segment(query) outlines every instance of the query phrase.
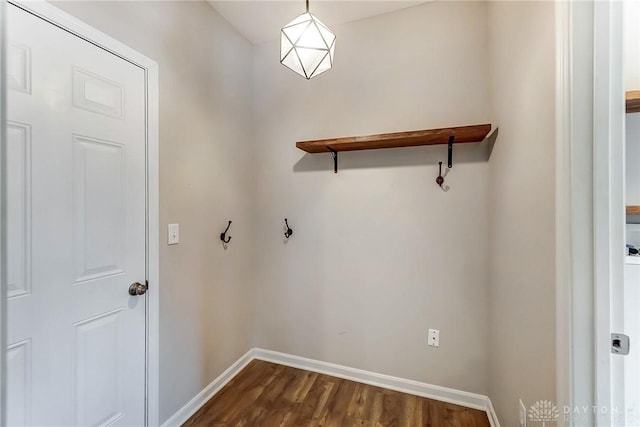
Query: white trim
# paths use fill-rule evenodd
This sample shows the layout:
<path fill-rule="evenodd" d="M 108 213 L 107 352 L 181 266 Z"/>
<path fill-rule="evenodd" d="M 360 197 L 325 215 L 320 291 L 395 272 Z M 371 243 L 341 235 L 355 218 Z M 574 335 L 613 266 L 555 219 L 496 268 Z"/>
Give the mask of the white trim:
<path fill-rule="evenodd" d="M 556 82 L 555 86 L 556 102 L 556 190 L 555 198 L 556 208 L 556 228 L 556 394 L 558 407 L 571 406 L 571 398 L 572 372 L 571 368 L 572 346 L 566 344 L 572 341 L 571 324 L 572 303 L 571 288 L 572 269 L 571 264 L 571 229 L 572 225 L 571 210 L 571 57 L 570 51 L 571 43 L 570 32 L 571 2 L 558 0 L 555 4 L 556 70 Z M 558 423 L 559 427 L 567 424 L 562 418 Z"/>
<path fill-rule="evenodd" d="M 557 6 L 557 104 L 557 216 L 557 287 L 556 352 L 558 405 L 574 407 L 609 406 L 618 399 L 619 391 L 616 377 L 620 371 L 620 360 L 612 360 L 609 347 L 611 324 L 620 323 L 610 306 L 618 304 L 616 286 L 621 286 L 624 254 L 624 183 L 623 128 L 624 111 L 621 58 L 621 4 L 614 2 L 566 2 L 561 0 Z M 595 417 L 590 413 L 590 419 L 581 420 L 584 425 L 611 425 L 609 417 Z"/>
<path fill-rule="evenodd" d="M 594 263 L 596 296 L 595 313 L 596 363 L 595 367 L 596 377 L 596 406 L 611 408 L 611 378 L 612 368 L 609 348 L 603 349 L 599 344 L 605 335 L 610 334 L 611 300 L 610 288 L 611 268 L 610 257 L 611 253 L 610 210 L 610 196 L 608 191 L 610 184 L 610 148 L 607 142 L 610 124 L 609 105 L 610 93 L 608 87 L 610 77 L 608 59 L 608 52 L 610 32 L 608 24 L 609 5 L 604 3 L 595 3 L 594 36 L 594 64 L 595 68 L 594 91 L 594 229 Z"/>
<path fill-rule="evenodd" d="M 622 50 L 623 46 L 622 37 L 623 25 L 622 2 L 595 2 L 594 38 L 595 42 L 594 116 L 594 203 L 595 257 L 594 261 L 596 298 L 595 313 L 596 363 L 595 368 L 596 378 L 596 405 L 601 408 L 619 408 L 619 417 L 624 417 L 624 357 L 612 356 L 610 348 L 610 336 L 612 332 L 624 331 L 624 311 L 613 307 L 623 307 L 623 294 L 625 247 L 624 234 L 625 215 L 624 190 L 625 167 L 624 156 L 624 122 L 625 116 Z M 612 421 L 610 415 L 600 415 L 596 420 L 597 426 L 610 426 Z M 624 424 L 624 419 L 616 419 L 616 423 Z"/>
<path fill-rule="evenodd" d="M 487 397 L 482 395 L 457 390 L 377 373 L 297 356 L 263 349 L 254 349 L 254 359 L 261 360 L 328 375 L 361 383 L 397 391 L 436 400 L 455 404 L 483 411 L 487 409 Z"/>
<path fill-rule="evenodd" d="M 251 349 L 242 356 L 187 403 L 185 406 L 180 409 L 166 421 L 162 425 L 162 427 L 179 427 L 189 419 L 193 415 L 208 401 L 216 394 L 254 359 L 254 349 Z"/>
<path fill-rule="evenodd" d="M 594 313 L 595 300 L 594 289 L 593 164 L 594 150 L 593 135 L 594 75 L 594 2 L 568 2 L 558 5 L 561 14 L 558 24 L 567 28 L 558 32 L 558 66 L 559 80 L 557 88 L 557 117 L 558 154 L 557 163 L 557 198 L 569 198 L 568 207 L 565 200 L 557 206 L 557 233 L 564 233 L 557 236 L 557 274 L 556 293 L 557 303 L 556 372 L 558 403 L 572 407 L 593 407 L 595 403 L 595 346 Z M 587 419 L 583 421 L 584 425 L 596 424 L 589 413 Z M 566 421 L 561 416 L 558 425 L 573 425 L 572 420 Z M 569 232 L 568 241 L 564 240 L 567 228 Z"/>
<path fill-rule="evenodd" d="M 174 427 L 180 425 L 186 421 L 249 363 L 253 360 L 260 360 L 357 382 L 409 394 L 479 410 L 486 411 L 491 427 L 501 427 L 490 399 L 486 396 L 420 382 L 372 372 L 274 351 L 257 348 L 253 348 L 226 370 L 165 422 L 161 427 Z"/>
<path fill-rule="evenodd" d="M 6 191 L 5 187 L 6 183 L 6 135 L 5 130 L 6 120 L 6 99 L 5 86 L 6 36 L 5 31 L 6 27 L 5 22 L 6 5 L 4 0 L 0 0 L 0 77 L 0 122 L 0 350 L 0 395 L 0 426 L 6 425 L 6 357 L 4 349 L 7 348 L 6 336 L 7 306 L 7 287 L 6 262 L 7 246 L 5 233 L 7 229 L 6 216 Z"/>
<path fill-rule="evenodd" d="M 155 62 L 146 69 L 147 75 L 147 181 L 147 278 L 150 288 L 147 295 L 147 426 L 156 426 L 160 424 L 159 404 L 160 400 L 160 386 L 159 382 L 160 372 L 160 282 L 159 253 L 160 244 L 159 237 L 159 177 L 159 67 Z"/>
<path fill-rule="evenodd" d="M 491 427 L 500 427 L 500 422 L 499 424 L 498 418 L 492 403 L 490 399 L 487 396 L 487 407 L 486 411 L 489 421 Z"/>
<path fill-rule="evenodd" d="M 159 425 L 159 261 L 159 154 L 159 92 L 158 63 L 122 43 L 84 23 L 73 16 L 44 1 L 9 0 L 9 2 L 109 52 L 142 68 L 145 72 L 147 104 L 146 116 L 147 148 L 147 279 L 151 287 L 147 295 L 147 388 L 146 425 L 151 426 Z"/>

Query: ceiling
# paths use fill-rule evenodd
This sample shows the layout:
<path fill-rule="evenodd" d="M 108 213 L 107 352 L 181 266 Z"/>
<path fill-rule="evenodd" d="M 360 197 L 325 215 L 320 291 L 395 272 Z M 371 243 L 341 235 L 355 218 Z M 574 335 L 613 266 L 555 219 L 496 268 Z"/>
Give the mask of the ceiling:
<path fill-rule="evenodd" d="M 260 44 L 278 38 L 281 27 L 305 11 L 305 0 L 283 0 L 279 1 L 267 0 L 208 0 L 208 2 L 248 40 L 254 44 Z M 329 0 L 310 0 L 310 11 L 330 27 L 402 9 L 420 4 L 427 1 L 388 0 L 384 1 L 358 0 L 345 0 L 341 1 Z"/>

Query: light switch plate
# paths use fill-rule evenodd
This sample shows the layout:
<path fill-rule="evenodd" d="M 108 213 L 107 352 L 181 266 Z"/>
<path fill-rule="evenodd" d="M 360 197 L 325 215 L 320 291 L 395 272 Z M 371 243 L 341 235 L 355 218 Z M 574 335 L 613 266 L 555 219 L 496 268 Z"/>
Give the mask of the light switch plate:
<path fill-rule="evenodd" d="M 168 227 L 168 245 L 172 245 L 180 243 L 179 242 L 179 224 L 169 224 Z"/>
<path fill-rule="evenodd" d="M 428 334 L 428 345 L 430 346 L 439 347 L 439 330 L 433 329 L 429 329 Z"/>

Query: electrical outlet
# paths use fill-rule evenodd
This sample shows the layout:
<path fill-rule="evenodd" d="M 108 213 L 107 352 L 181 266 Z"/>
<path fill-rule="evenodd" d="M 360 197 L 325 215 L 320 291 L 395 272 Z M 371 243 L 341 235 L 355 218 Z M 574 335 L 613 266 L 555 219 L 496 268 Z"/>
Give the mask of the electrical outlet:
<path fill-rule="evenodd" d="M 172 245 L 180 243 L 179 242 L 179 224 L 169 224 L 168 227 L 168 245 Z"/>
<path fill-rule="evenodd" d="M 430 346 L 439 347 L 439 330 L 433 329 L 429 329 L 428 334 L 428 345 Z"/>
<path fill-rule="evenodd" d="M 527 411 L 522 399 L 519 399 L 519 415 L 520 427 L 526 427 L 527 425 Z"/>

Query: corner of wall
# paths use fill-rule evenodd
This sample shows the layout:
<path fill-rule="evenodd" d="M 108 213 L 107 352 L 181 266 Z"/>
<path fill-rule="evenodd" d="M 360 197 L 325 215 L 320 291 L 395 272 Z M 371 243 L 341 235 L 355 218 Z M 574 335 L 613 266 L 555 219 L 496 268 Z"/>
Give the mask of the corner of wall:
<path fill-rule="evenodd" d="M 530 2 L 490 2 L 488 22 L 489 27 L 491 90 L 493 118 L 500 128 L 499 142 L 492 153 L 489 176 L 490 200 L 490 325 L 491 331 L 489 379 L 489 394 L 503 425 L 518 425 L 518 398 L 522 398 L 527 407 L 539 400 L 555 401 L 555 182 L 555 48 L 554 3 Z"/>

